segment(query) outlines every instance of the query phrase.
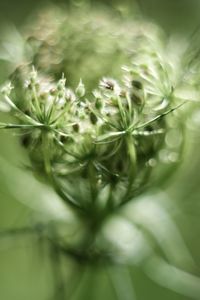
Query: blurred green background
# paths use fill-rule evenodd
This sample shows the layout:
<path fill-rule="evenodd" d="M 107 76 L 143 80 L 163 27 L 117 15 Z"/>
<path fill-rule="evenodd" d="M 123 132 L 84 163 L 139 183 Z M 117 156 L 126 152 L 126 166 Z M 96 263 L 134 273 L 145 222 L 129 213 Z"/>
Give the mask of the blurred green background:
<path fill-rule="evenodd" d="M 28 173 L 22 168 L 27 159 L 24 151 L 18 143 L 16 134 L 9 132 L 0 132 L 0 229 L 2 233 L 5 228 L 19 228 L 31 223 L 31 221 L 37 221 L 37 217 L 33 216 L 32 212 L 36 211 L 38 217 L 47 218 L 54 216 L 56 209 L 61 212 L 59 201 L 57 207 L 49 205 L 49 200 L 51 192 L 45 187 L 40 184 Z M 193 119 L 187 129 L 187 143 L 183 162 L 181 166 L 165 188 L 169 198 L 174 207 L 171 212 L 173 218 L 179 227 L 185 242 L 191 253 L 196 265 L 196 275 L 200 276 L 200 184 L 200 111 L 197 105 Z M 49 264 L 46 258 L 41 256 L 36 239 L 29 237 L 25 238 L 15 238 L 11 236 L 7 238 L 0 238 L 0 300 L 16 300 L 35 299 L 42 300 L 51 299 L 52 281 Z M 189 35 L 200 23 L 200 0 L 138 0 L 137 4 L 140 8 L 143 16 L 160 24 L 167 34 Z M 124 291 L 124 298 L 120 295 L 116 295 L 105 270 L 85 268 L 83 272 L 81 285 L 75 289 L 72 299 L 90 300 L 107 299 L 120 299 L 130 300 L 132 296 L 127 296 Z M 134 287 L 138 300 L 191 300 L 190 296 L 184 296 L 160 286 L 147 277 L 141 267 L 129 266 L 130 282 Z M 0 30 L 3 34 L 6 24 L 12 23 L 19 29 L 33 11 L 43 5 L 48 5 L 48 1 L 18 0 L 0 0 Z M 112 0 L 108 1 L 104 0 L 105 4 L 111 7 L 122 7 L 130 13 L 134 12 L 135 4 L 131 1 Z M 5 62 L 0 59 L 0 82 L 4 81 L 7 75 Z M 122 269 L 116 267 L 113 272 L 121 274 L 125 276 Z M 77 279 L 72 273 L 71 283 Z M 92 1 L 94 6 L 100 3 L 97 1 Z M 66 1 L 51 1 L 58 4 Z M 0 119 L 4 120 L 5 116 L 1 114 Z M 124 288 L 126 292 L 127 281 Z M 77 4 L 82 1 L 76 0 Z"/>

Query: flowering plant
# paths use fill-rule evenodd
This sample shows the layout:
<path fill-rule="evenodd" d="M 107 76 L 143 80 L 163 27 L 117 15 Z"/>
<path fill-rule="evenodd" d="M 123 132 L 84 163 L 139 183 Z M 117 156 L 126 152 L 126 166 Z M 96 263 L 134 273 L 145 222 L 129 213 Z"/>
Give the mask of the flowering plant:
<path fill-rule="evenodd" d="M 105 16 L 95 14 L 86 21 L 84 17 L 75 11 L 66 17 L 64 13 L 58 10 L 53 18 L 50 10 L 28 32 L 26 62 L 21 64 L 12 75 L 10 80 L 2 89 L 2 105 L 14 117 L 13 123 L 0 123 L 0 129 L 19 129 L 21 134 L 20 140 L 28 152 L 30 159 L 29 169 L 40 179 L 52 187 L 60 197 L 66 206 L 71 209 L 83 228 L 76 239 L 69 239 L 62 235 L 59 229 L 46 231 L 49 225 L 42 225 L 42 235 L 49 240 L 59 255 L 64 254 L 74 258 L 77 262 L 94 263 L 101 261 L 116 263 L 120 260 L 126 260 L 122 253 L 112 254 L 112 248 L 101 234 L 109 218 L 121 211 L 123 207 L 154 186 L 158 186 L 161 180 L 166 180 L 170 171 L 180 162 L 184 140 L 184 124 L 182 115 L 185 115 L 186 88 L 197 94 L 198 90 L 193 72 L 188 72 L 187 77 L 182 76 L 184 68 L 189 66 L 186 53 L 171 55 L 162 31 L 154 25 L 143 22 L 125 21 L 123 27 L 117 19 L 112 22 Z M 42 30 L 43 22 L 48 25 Z"/>

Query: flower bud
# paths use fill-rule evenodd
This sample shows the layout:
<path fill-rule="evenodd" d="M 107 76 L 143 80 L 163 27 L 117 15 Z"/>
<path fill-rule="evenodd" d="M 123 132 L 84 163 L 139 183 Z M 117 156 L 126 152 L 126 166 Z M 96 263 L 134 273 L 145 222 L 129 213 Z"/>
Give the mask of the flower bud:
<path fill-rule="evenodd" d="M 144 101 L 143 97 L 142 97 L 137 93 L 131 92 L 130 97 L 133 103 L 139 106 L 143 105 Z"/>
<path fill-rule="evenodd" d="M 95 107 L 97 110 L 101 110 L 103 107 L 103 101 L 101 93 L 97 90 L 95 90 L 93 91 L 93 95 L 95 98 Z"/>
<path fill-rule="evenodd" d="M 30 78 L 29 76 L 30 82 L 33 86 L 34 85 L 38 82 L 37 81 L 38 76 L 37 72 L 34 67 L 33 65 L 32 70 L 30 73 Z"/>
<path fill-rule="evenodd" d="M 57 87 L 58 91 L 62 91 L 65 90 L 66 78 L 64 78 L 64 74 L 63 73 L 62 77 L 58 82 Z"/>
<path fill-rule="evenodd" d="M 96 116 L 92 111 L 90 114 L 90 119 L 91 123 L 95 125 L 96 124 L 98 120 Z"/>
<path fill-rule="evenodd" d="M 132 80 L 131 85 L 132 83 L 132 87 L 138 89 L 136 90 L 141 90 L 143 87 L 142 83 L 140 81 L 136 80 Z"/>
<path fill-rule="evenodd" d="M 74 123 L 76 124 L 72 124 L 74 125 L 72 126 L 74 131 L 77 132 L 79 132 L 80 127 L 78 123 Z"/>
<path fill-rule="evenodd" d="M 76 89 L 76 93 L 79 98 L 82 98 L 85 94 L 85 87 L 81 79 L 80 79 L 79 83 Z"/>

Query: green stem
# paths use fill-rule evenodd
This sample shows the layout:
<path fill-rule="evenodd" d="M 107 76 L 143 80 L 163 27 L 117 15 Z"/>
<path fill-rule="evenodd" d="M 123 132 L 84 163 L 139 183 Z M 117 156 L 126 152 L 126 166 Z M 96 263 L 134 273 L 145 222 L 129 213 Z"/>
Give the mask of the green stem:
<path fill-rule="evenodd" d="M 49 145 L 49 140 L 46 132 L 44 132 L 42 136 L 43 150 L 43 154 L 45 171 L 50 182 L 56 192 L 61 198 L 61 199 L 71 207 L 75 213 L 82 211 L 82 210 L 81 206 L 80 206 L 71 200 L 69 196 L 64 192 L 63 191 L 52 172 L 51 160 L 49 156 L 49 147 L 52 145 Z"/>
<path fill-rule="evenodd" d="M 129 174 L 128 179 L 129 181 L 127 189 L 124 197 L 122 201 L 122 203 L 125 203 L 129 197 L 129 195 L 131 191 L 133 183 L 135 179 L 136 171 L 137 162 L 136 151 L 134 143 L 134 139 L 133 138 L 129 133 L 126 137 L 126 144 L 129 157 L 130 161 Z"/>

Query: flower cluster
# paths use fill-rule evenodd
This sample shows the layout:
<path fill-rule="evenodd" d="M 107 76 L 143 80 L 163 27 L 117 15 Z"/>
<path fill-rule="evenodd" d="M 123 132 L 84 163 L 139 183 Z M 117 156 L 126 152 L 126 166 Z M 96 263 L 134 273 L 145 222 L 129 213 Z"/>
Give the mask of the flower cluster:
<path fill-rule="evenodd" d="M 166 198 L 159 193 L 154 193 L 152 198 L 150 188 L 159 186 L 169 178 L 172 172 L 181 161 L 185 137 L 184 132 L 188 107 L 185 102 L 199 97 L 199 49 L 193 49 L 194 43 L 176 52 L 177 44 L 171 47 L 159 27 L 152 24 L 121 17 L 105 10 L 85 12 L 83 3 L 80 9 L 75 9 L 70 3 L 68 12 L 57 8 L 41 10 L 39 15 L 24 29 L 23 48 L 21 52 L 24 56 L 21 63 L 11 75 L 8 82 L 0 89 L 0 110 L 8 113 L 13 119 L 13 123 L 0 123 L 0 129 L 10 129 L 17 130 L 20 142 L 27 152 L 30 159 L 28 168 L 40 180 L 52 187 L 66 206 L 62 220 L 57 216 L 53 221 L 43 220 L 41 224 L 23 229 L 11 230 L 11 233 L 35 232 L 38 237 L 38 242 L 45 245 L 43 249 L 53 267 L 55 278 L 56 299 L 70 298 L 64 283 L 68 274 L 63 270 L 80 270 L 68 261 L 70 257 L 81 265 L 81 274 L 83 264 L 94 264 L 103 262 L 116 264 L 129 262 L 139 264 L 157 281 L 165 286 L 166 280 L 174 272 L 174 277 L 166 282 L 168 287 L 176 288 L 173 282 L 177 282 L 177 292 L 183 291 L 186 295 L 199 295 L 199 283 L 196 278 L 176 268 L 183 260 L 193 267 L 193 261 L 170 215 L 157 199 Z M 130 281 L 123 271 L 122 278 L 129 285 Z M 74 218 L 68 221 L 69 206 Z M 156 243 L 159 247 L 159 260 L 154 247 Z M 130 205 L 123 210 L 121 208 L 131 201 Z M 127 292 L 131 298 L 135 298 L 131 293 Z M 160 257 L 167 257 L 167 262 Z M 148 190 L 147 197 L 143 194 Z M 169 262 L 176 266 L 171 267 Z"/>
<path fill-rule="evenodd" d="M 178 107 L 173 96 L 173 88 L 163 61 L 157 56 L 154 65 L 149 57 L 150 63 L 142 64 L 135 61 L 128 66 L 123 67 L 123 77 L 119 80 L 105 77 L 101 79 L 98 86 L 92 93 L 88 94 L 81 79 L 74 91 L 68 87 L 64 74 L 57 82 L 51 78 L 37 72 L 33 66 L 30 70 L 27 66 L 18 71 L 18 80 L 14 80 L 2 89 L 5 101 L 19 121 L 19 125 L 7 124 L 7 126 L 19 128 L 23 131 L 22 143 L 29 151 L 33 170 L 47 179 L 55 188 L 60 190 L 67 202 L 82 209 L 102 206 L 103 211 L 107 206 L 115 208 L 127 202 L 144 189 L 149 182 L 153 168 L 159 159 L 159 155 L 165 149 L 165 161 L 167 151 L 172 152 L 166 144 L 166 133 L 169 141 L 170 122 L 166 116 Z M 177 122 L 176 131 L 181 134 Z"/>
<path fill-rule="evenodd" d="M 147 185 L 152 184 L 152 172 L 164 164 L 170 165 L 179 162 L 182 139 L 182 125 L 178 118 L 171 118 L 170 113 L 184 102 L 176 97 L 176 78 L 180 70 L 172 64 L 165 52 L 167 45 L 161 30 L 152 24 L 126 19 L 121 27 L 121 19 L 106 12 L 94 11 L 88 16 L 85 11 L 71 8 L 68 13 L 55 7 L 41 12 L 37 20 L 26 27 L 27 44 L 32 55 L 31 67 L 29 62 L 18 67 L 11 77 L 12 85 L 8 85 L 7 94 L 4 100 L 6 106 L 13 110 L 23 131 L 22 144 L 26 146 L 29 152 L 34 172 L 49 180 L 54 186 L 61 196 L 74 205 L 84 207 L 97 206 L 108 207 L 116 207 L 131 200 L 136 194 L 141 193 Z M 178 135 L 179 144 L 173 143 Z"/>
<path fill-rule="evenodd" d="M 156 26 L 128 20 L 122 26 L 118 19 L 111 21 L 104 16 L 94 14 L 86 20 L 80 13 L 74 12 L 66 16 L 60 10 L 56 12 L 53 19 L 51 10 L 34 25 L 35 30 L 29 28 L 27 42 L 32 54 L 32 61 L 21 64 L 11 76 L 11 81 L 2 88 L 1 103 L 18 122 L 11 124 L 0 123 L 0 128 L 21 130 L 21 143 L 27 149 L 34 174 L 52 186 L 65 203 L 73 208 L 76 213 L 80 213 L 93 236 L 107 216 L 142 193 L 147 187 L 151 187 L 160 180 L 166 180 L 169 173 L 180 160 L 183 146 L 183 125 L 180 107 L 184 104 L 186 99 L 180 76 L 182 72 L 182 62 L 179 56 L 171 60 L 166 40 Z M 191 89 L 195 89 L 194 84 L 190 81 Z M 47 25 L 43 31 L 43 20 Z"/>

